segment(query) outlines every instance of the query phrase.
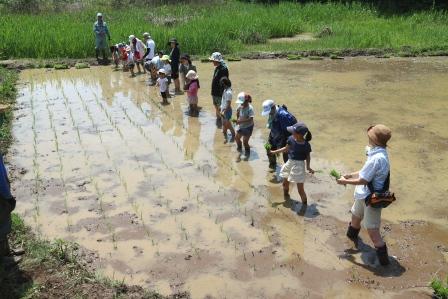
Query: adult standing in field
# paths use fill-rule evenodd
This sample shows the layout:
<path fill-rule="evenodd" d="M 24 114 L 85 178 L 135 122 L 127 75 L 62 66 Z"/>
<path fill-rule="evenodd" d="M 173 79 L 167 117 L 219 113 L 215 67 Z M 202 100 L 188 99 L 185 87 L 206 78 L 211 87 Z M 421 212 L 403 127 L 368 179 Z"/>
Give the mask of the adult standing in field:
<path fill-rule="evenodd" d="M 173 79 L 175 87 L 175 93 L 178 94 L 182 94 L 182 92 L 180 88 L 179 73 L 180 53 L 179 44 L 175 38 L 171 38 L 168 44 L 171 48 L 170 56 L 171 64 L 171 78 Z"/>
<path fill-rule="evenodd" d="M 262 116 L 268 116 L 268 122 L 267 126 L 270 130 L 268 141 L 270 145 L 270 150 L 273 151 L 285 147 L 287 143 L 288 137 L 292 135 L 287 128 L 297 123 L 296 117 L 290 113 L 285 105 L 280 106 L 275 104 L 274 100 L 268 99 L 263 102 L 262 107 L 263 107 Z M 267 153 L 269 161 L 269 168 L 275 171 L 277 164 L 276 155 L 270 153 L 269 149 L 267 147 Z M 285 164 L 288 160 L 288 153 L 283 151 L 283 160 Z"/>
<path fill-rule="evenodd" d="M 10 194 L 10 184 L 7 172 L 3 162 L 3 156 L 0 155 L 0 257 L 8 256 L 10 253 L 10 249 L 8 240 L 7 236 L 11 231 L 11 212 L 14 210 L 16 202 L 14 197 Z"/>
<path fill-rule="evenodd" d="M 143 40 L 145 44 L 146 48 L 146 52 L 144 56 L 143 57 L 145 60 L 145 65 L 151 61 L 154 58 L 155 54 L 155 50 L 156 46 L 154 41 L 151 37 L 149 33 L 145 32 L 143 35 Z"/>
<path fill-rule="evenodd" d="M 100 51 L 101 51 L 104 63 L 105 62 L 107 62 L 106 50 L 108 49 L 108 40 L 110 41 L 111 37 L 106 22 L 104 22 L 102 13 L 97 13 L 97 20 L 94 24 L 93 29 L 95 36 L 95 46 L 96 58 L 99 63 L 99 57 Z"/>
<path fill-rule="evenodd" d="M 362 220 L 375 247 L 380 264 L 384 266 L 389 264 L 387 247 L 380 234 L 381 216 L 382 207 L 374 207 L 366 202 L 373 192 L 383 192 L 388 191 L 390 179 L 390 166 L 388 154 L 386 149 L 387 143 L 391 137 L 391 130 L 384 125 L 378 124 L 367 129 L 367 135 L 369 144 L 367 150 L 367 160 L 361 170 L 353 173 L 347 174 L 338 179 L 337 183 L 343 185 L 356 185 L 354 193 L 354 203 L 351 209 L 352 217 L 347 230 L 347 237 L 353 241 L 357 247 L 358 243 L 358 237 L 361 227 Z"/>
<path fill-rule="evenodd" d="M 229 71 L 223 59 L 222 55 L 218 52 L 214 52 L 209 59 L 214 64 L 215 68 L 213 75 L 211 90 L 211 93 L 214 107 L 215 107 L 216 116 L 217 118 L 216 123 L 219 128 L 222 124 L 221 121 L 221 103 L 223 91 L 223 87 L 220 83 L 222 78 L 226 77 L 229 78 Z"/>
<path fill-rule="evenodd" d="M 134 59 L 137 66 L 138 72 L 139 73 L 141 73 L 141 68 L 143 68 L 143 70 L 146 74 L 146 70 L 144 67 L 143 60 L 144 54 L 146 51 L 146 47 L 144 43 L 133 35 L 129 36 L 130 47 L 131 45 L 131 50 L 133 53 Z"/>

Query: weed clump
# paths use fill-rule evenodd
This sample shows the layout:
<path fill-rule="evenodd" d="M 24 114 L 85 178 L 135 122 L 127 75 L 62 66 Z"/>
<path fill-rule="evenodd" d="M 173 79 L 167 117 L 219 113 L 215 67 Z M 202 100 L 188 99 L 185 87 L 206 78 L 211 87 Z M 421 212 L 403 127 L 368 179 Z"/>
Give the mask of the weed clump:
<path fill-rule="evenodd" d="M 61 70 L 68 69 L 69 67 L 68 65 L 63 63 L 58 63 L 60 64 L 55 64 L 54 67 L 55 70 Z"/>
<path fill-rule="evenodd" d="M 445 282 L 445 283 L 441 280 L 437 278 L 435 278 L 431 281 L 430 286 L 433 290 L 433 291 L 435 298 L 446 299 L 448 298 L 448 275 Z"/>
<path fill-rule="evenodd" d="M 83 69 L 88 68 L 91 66 L 87 63 L 85 63 L 79 62 L 75 64 L 75 68 L 78 69 Z"/>

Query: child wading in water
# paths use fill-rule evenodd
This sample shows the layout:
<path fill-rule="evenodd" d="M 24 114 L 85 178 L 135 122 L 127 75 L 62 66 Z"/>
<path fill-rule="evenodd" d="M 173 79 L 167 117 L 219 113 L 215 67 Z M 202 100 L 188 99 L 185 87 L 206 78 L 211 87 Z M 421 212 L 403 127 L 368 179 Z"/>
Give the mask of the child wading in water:
<path fill-rule="evenodd" d="M 310 173 L 314 173 L 314 170 L 310 166 L 311 159 L 310 154 L 312 150 L 309 142 L 312 138 L 312 134 L 303 122 L 298 122 L 298 123 L 286 129 L 293 135 L 288 138 L 286 146 L 278 150 L 270 151 L 271 154 L 275 154 L 284 152 L 288 152 L 288 161 L 281 167 L 280 175 L 283 179 L 283 189 L 285 197 L 289 197 L 289 182 L 296 183 L 301 200 L 303 205 L 307 205 L 307 196 L 304 189 L 305 173 L 305 160 L 306 162 L 306 168 Z"/>
<path fill-rule="evenodd" d="M 227 130 L 230 130 L 232 136 L 229 142 L 234 142 L 235 138 L 235 132 L 233 126 L 231 122 L 232 113 L 232 109 L 231 105 L 232 97 L 231 81 L 227 77 L 223 77 L 220 81 L 223 91 L 221 103 L 220 110 L 222 121 L 222 127 L 224 138 L 225 145 L 228 141 Z"/>
<path fill-rule="evenodd" d="M 159 72 L 159 77 L 157 80 L 157 86 L 159 86 L 160 93 L 163 101 L 162 100 L 162 104 L 166 105 L 169 104 L 167 100 L 168 94 L 168 80 L 166 77 L 166 72 L 164 69 L 160 69 Z"/>
<path fill-rule="evenodd" d="M 127 46 L 126 48 L 127 60 L 126 64 L 128 69 L 130 70 L 132 78 L 133 77 L 135 77 L 134 66 L 135 66 L 134 55 L 132 51 L 130 46 Z"/>
<path fill-rule="evenodd" d="M 187 78 L 188 82 L 185 87 L 187 91 L 187 99 L 189 106 L 189 114 L 192 116 L 197 116 L 199 112 L 198 107 L 198 90 L 200 87 L 198 74 L 193 70 L 190 70 L 186 75 L 186 80 Z"/>
<path fill-rule="evenodd" d="M 252 134 L 254 126 L 254 120 L 253 122 L 254 115 L 254 111 L 252 105 L 251 106 L 252 99 L 250 95 L 243 92 L 238 94 L 236 102 L 239 106 L 237 109 L 237 116 L 236 123 L 238 127 L 236 136 L 237 150 L 242 153 L 242 146 L 244 143 L 245 153 L 245 160 L 249 160 L 250 152 L 249 140 Z M 240 141 L 242 137 L 243 141 Z"/>

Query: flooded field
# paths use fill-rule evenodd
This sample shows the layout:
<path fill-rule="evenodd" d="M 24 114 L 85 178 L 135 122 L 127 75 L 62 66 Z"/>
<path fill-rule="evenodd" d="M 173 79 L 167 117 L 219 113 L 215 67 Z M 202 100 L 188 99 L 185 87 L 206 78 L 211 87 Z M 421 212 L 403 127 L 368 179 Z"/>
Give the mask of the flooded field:
<path fill-rule="evenodd" d="M 222 132 L 216 129 L 210 95 L 211 65 L 197 63 L 201 84 L 199 105 L 203 107 L 198 118 L 187 117 L 185 96 L 173 97 L 169 106 L 162 106 L 156 88 L 146 86 L 146 75 L 129 78 L 129 74 L 103 67 L 80 70 L 54 71 L 30 70 L 22 72 L 13 132 L 16 139 L 8 159 L 15 173 L 14 191 L 18 199 L 18 210 L 36 231 L 46 237 L 72 240 L 95 253 L 91 261 L 100 272 L 116 279 L 154 289 L 165 295 L 186 290 L 195 298 L 356 298 L 362 297 L 413 298 L 428 296 L 427 285 L 434 273 L 445 275 L 448 271 L 448 202 L 445 198 L 448 187 L 448 59 L 359 59 L 304 61 L 266 60 L 236 62 L 229 64 L 234 93 L 244 90 L 252 95 L 256 116 L 250 161 L 239 161 L 235 144 L 223 144 Z M 329 170 L 354 171 L 361 167 L 365 158 L 365 129 L 373 123 L 383 123 L 391 127 L 393 135 L 389 150 L 392 166 L 392 188 L 398 196 L 398 201 L 384 211 L 383 231 L 393 263 L 386 269 L 379 267 L 366 232 L 361 232 L 365 242 L 359 251 L 352 251 L 345 235 L 353 189 L 339 186 L 328 176 Z M 293 201 L 284 202 L 278 173 L 270 173 L 263 145 L 267 138 L 266 119 L 260 116 L 262 100 L 273 98 L 307 123 L 313 134 L 312 168 L 320 171 L 307 177 L 308 208 L 302 208 L 295 186 L 291 193 Z"/>

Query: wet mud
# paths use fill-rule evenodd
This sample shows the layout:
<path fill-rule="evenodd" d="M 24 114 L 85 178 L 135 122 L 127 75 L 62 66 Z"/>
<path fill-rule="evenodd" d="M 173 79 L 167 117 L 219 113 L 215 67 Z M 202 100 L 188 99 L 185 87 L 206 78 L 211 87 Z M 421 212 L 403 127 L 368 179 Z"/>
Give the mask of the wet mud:
<path fill-rule="evenodd" d="M 203 107 L 198 117 L 188 117 L 185 96 L 171 97 L 169 106 L 162 106 L 156 88 L 147 86 L 144 74 L 130 79 L 129 74 L 106 67 L 61 71 L 29 70 L 22 72 L 13 131 L 15 139 L 8 161 L 16 179 L 13 188 L 18 200 L 18 210 L 37 233 L 46 237 L 72 240 L 95 253 L 95 259 L 89 263 L 110 277 L 157 290 L 164 295 L 186 290 L 195 298 L 372 298 L 376 297 L 395 298 L 425 297 L 429 294 L 428 283 L 434 274 L 445 275 L 448 271 L 448 203 L 445 198 L 448 169 L 446 120 L 448 116 L 448 58 L 395 59 L 387 60 L 353 58 L 335 61 L 246 61 L 229 63 L 234 92 L 246 91 L 252 94 L 256 114 L 250 161 L 239 161 L 235 144 L 223 144 L 221 131 L 217 130 L 209 90 L 212 67 L 207 64 L 197 64 L 202 87 L 198 104 Z M 357 170 L 364 162 L 365 128 L 379 121 L 392 127 L 393 138 L 389 148 L 392 165 L 392 187 L 399 200 L 384 211 L 382 229 L 389 247 L 392 264 L 387 268 L 380 267 L 368 236 L 362 232 L 364 242 L 358 251 L 344 238 L 353 189 L 338 186 L 328 175 L 330 169 L 335 168 L 343 172 Z M 260 116 L 261 102 L 267 98 L 273 98 L 307 123 L 313 133 L 312 167 L 319 172 L 307 176 L 308 207 L 302 207 L 295 186 L 291 191 L 292 199 L 284 201 L 278 171 L 270 173 L 263 145 L 267 137 L 266 120 Z"/>

